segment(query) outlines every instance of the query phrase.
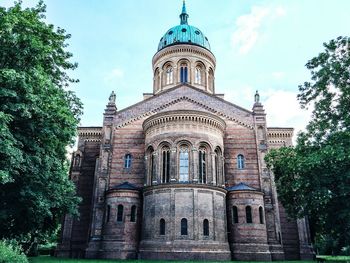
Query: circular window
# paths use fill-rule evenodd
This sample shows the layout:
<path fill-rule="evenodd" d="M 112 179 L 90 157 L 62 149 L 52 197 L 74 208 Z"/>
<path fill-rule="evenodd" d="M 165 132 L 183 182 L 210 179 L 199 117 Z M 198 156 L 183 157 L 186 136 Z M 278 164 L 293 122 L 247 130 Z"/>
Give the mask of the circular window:
<path fill-rule="evenodd" d="M 169 33 L 167 34 L 172 35 L 173 33 L 173 31 L 169 31 Z"/>
<path fill-rule="evenodd" d="M 188 30 L 186 28 L 181 28 L 183 29 L 180 31 L 185 32 Z"/>
<path fill-rule="evenodd" d="M 201 33 L 197 30 L 196 29 L 195 34 L 199 35 Z"/>

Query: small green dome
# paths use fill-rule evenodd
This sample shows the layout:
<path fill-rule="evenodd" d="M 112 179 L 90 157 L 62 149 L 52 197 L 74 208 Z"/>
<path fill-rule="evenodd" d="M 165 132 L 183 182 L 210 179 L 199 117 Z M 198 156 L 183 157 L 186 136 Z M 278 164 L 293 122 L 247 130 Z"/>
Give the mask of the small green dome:
<path fill-rule="evenodd" d="M 200 46 L 210 50 L 210 45 L 208 40 L 206 36 L 196 27 L 187 24 L 188 15 L 186 11 L 185 3 L 183 3 L 182 12 L 180 15 L 181 22 L 180 25 L 175 26 L 168 30 L 160 40 L 158 47 L 158 51 L 168 46 L 179 44 L 191 44 Z"/>

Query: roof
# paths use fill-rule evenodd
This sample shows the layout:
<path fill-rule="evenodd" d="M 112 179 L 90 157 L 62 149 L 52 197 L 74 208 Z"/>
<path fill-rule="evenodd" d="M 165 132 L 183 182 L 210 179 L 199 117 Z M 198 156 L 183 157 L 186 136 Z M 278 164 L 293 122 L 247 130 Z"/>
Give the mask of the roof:
<path fill-rule="evenodd" d="M 132 184 L 128 182 L 124 182 L 122 183 L 111 187 L 111 190 L 139 190 L 139 188 Z"/>
<path fill-rule="evenodd" d="M 210 50 L 210 45 L 207 37 L 197 28 L 188 24 L 187 19 L 188 19 L 188 15 L 186 11 L 185 3 L 184 1 L 182 9 L 182 13 L 180 15 L 180 25 L 175 26 L 169 29 L 163 36 L 160 40 L 158 47 L 158 51 L 168 46 L 179 44 L 188 44 L 200 46 L 209 50 Z"/>
<path fill-rule="evenodd" d="M 251 187 L 241 182 L 241 183 L 238 184 L 230 187 L 226 188 L 226 190 L 231 191 L 243 191 L 241 190 L 250 191 L 257 191 L 257 189 Z"/>

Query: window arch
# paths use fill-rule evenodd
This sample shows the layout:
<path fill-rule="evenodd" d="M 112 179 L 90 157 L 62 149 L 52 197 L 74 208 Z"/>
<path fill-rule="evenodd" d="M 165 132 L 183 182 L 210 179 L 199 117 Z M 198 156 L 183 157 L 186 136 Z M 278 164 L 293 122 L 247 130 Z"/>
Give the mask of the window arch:
<path fill-rule="evenodd" d="M 130 222 L 136 222 L 137 208 L 134 204 L 131 208 L 131 211 Z"/>
<path fill-rule="evenodd" d="M 106 220 L 104 221 L 109 222 L 110 220 L 110 214 L 111 206 L 109 205 L 107 205 L 106 214 Z"/>
<path fill-rule="evenodd" d="M 159 232 L 160 235 L 165 235 L 165 230 L 166 224 L 165 226 L 165 221 L 162 217 L 162 219 L 160 219 Z"/>
<path fill-rule="evenodd" d="M 126 154 L 124 157 L 124 168 L 131 168 L 132 159 L 132 155 L 130 154 Z"/>
<path fill-rule="evenodd" d="M 215 150 L 215 159 L 214 157 L 215 164 L 214 164 L 216 180 L 216 184 L 219 185 L 221 181 L 223 172 L 222 169 L 223 168 L 221 162 L 222 155 L 221 150 L 218 146 Z"/>
<path fill-rule="evenodd" d="M 244 169 L 245 167 L 245 159 L 243 155 L 241 154 L 240 153 L 237 157 L 237 168 L 240 169 Z"/>
<path fill-rule="evenodd" d="M 199 182 L 204 184 L 208 181 L 206 180 L 207 174 L 207 168 L 206 160 L 207 158 L 206 153 L 206 149 L 203 147 L 202 146 L 199 150 Z"/>
<path fill-rule="evenodd" d="M 151 185 L 154 177 L 154 150 L 152 146 L 151 146 L 149 147 L 148 147 L 146 156 L 147 160 L 147 173 L 148 181 L 149 185 Z"/>
<path fill-rule="evenodd" d="M 250 206 L 246 206 L 246 223 L 252 223 L 252 210 Z"/>
<path fill-rule="evenodd" d="M 166 68 L 166 72 L 165 70 L 166 76 L 166 85 L 172 84 L 173 82 L 173 67 L 169 65 Z"/>
<path fill-rule="evenodd" d="M 154 76 L 154 86 L 155 90 L 158 90 L 160 87 L 160 72 L 158 67 L 155 71 Z"/>
<path fill-rule="evenodd" d="M 187 63 L 181 63 L 180 66 L 180 82 L 183 83 L 187 83 L 188 81 L 188 67 Z"/>
<path fill-rule="evenodd" d="M 196 66 L 195 71 L 195 84 L 202 84 L 202 67 L 200 66 Z"/>
<path fill-rule="evenodd" d="M 237 206 L 233 206 L 232 209 L 232 222 L 235 223 L 239 223 L 238 212 L 238 210 Z"/>
<path fill-rule="evenodd" d="M 214 73 L 212 69 L 210 68 L 209 67 L 208 78 L 208 89 L 211 91 L 215 90 L 214 89 Z"/>
<path fill-rule="evenodd" d="M 80 166 L 81 158 L 80 154 L 76 154 L 74 160 L 74 166 Z"/>
<path fill-rule="evenodd" d="M 186 145 L 182 145 L 180 146 L 179 155 L 179 182 L 188 182 L 189 180 L 189 147 Z"/>
<path fill-rule="evenodd" d="M 188 231 L 187 220 L 186 218 L 182 218 L 181 221 L 181 235 L 188 235 Z"/>
<path fill-rule="evenodd" d="M 260 224 L 264 224 L 264 217 L 263 208 L 261 207 L 259 207 L 259 218 Z"/>
<path fill-rule="evenodd" d="M 117 212 L 117 222 L 122 222 L 123 220 L 123 212 L 124 208 L 123 205 L 119 204 L 121 205 L 118 205 Z"/>
<path fill-rule="evenodd" d="M 209 236 L 209 223 L 208 219 L 204 219 L 203 222 L 203 235 L 205 236 Z"/>
<path fill-rule="evenodd" d="M 169 183 L 170 179 L 170 151 L 169 147 L 165 147 L 167 146 L 163 147 L 161 151 L 162 155 L 162 171 L 161 182 L 164 183 Z"/>

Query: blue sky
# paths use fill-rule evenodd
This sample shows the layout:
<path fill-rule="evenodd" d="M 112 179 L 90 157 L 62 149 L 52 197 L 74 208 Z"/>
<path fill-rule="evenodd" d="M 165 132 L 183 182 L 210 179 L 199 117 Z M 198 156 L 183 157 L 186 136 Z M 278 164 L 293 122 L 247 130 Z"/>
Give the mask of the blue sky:
<path fill-rule="evenodd" d="M 225 93 L 225 99 L 251 110 L 255 89 L 259 91 L 268 116 L 268 126 L 292 126 L 299 130 L 305 126 L 310 113 L 299 109 L 296 99 L 298 85 L 309 79 L 309 74 L 305 67 L 306 62 L 323 50 L 322 43 L 341 35 L 348 35 L 350 22 L 350 1 L 344 0 L 323 1 L 319 0 L 281 0 L 277 1 L 229 0 L 212 1 L 206 0 L 186 0 L 189 17 L 189 24 L 196 26 L 208 37 L 212 51 L 217 58 L 216 79 L 216 93 Z M 81 122 L 82 126 L 100 126 L 102 122 L 102 114 L 111 91 L 115 89 L 117 96 L 117 108 L 121 109 L 142 100 L 142 92 L 152 92 L 152 69 L 151 60 L 157 49 L 159 40 L 170 27 L 178 24 L 182 4 L 182 0 L 129 0 L 125 1 L 117 0 L 46 0 L 48 22 L 65 29 L 72 35 L 68 48 L 74 55 L 73 61 L 78 62 L 79 68 L 70 74 L 81 82 L 70 86 L 84 102 L 84 115 Z M 8 7 L 12 5 L 13 1 L 0 0 L 0 5 Z M 34 6 L 37 1 L 23 0 L 24 6 Z"/>

